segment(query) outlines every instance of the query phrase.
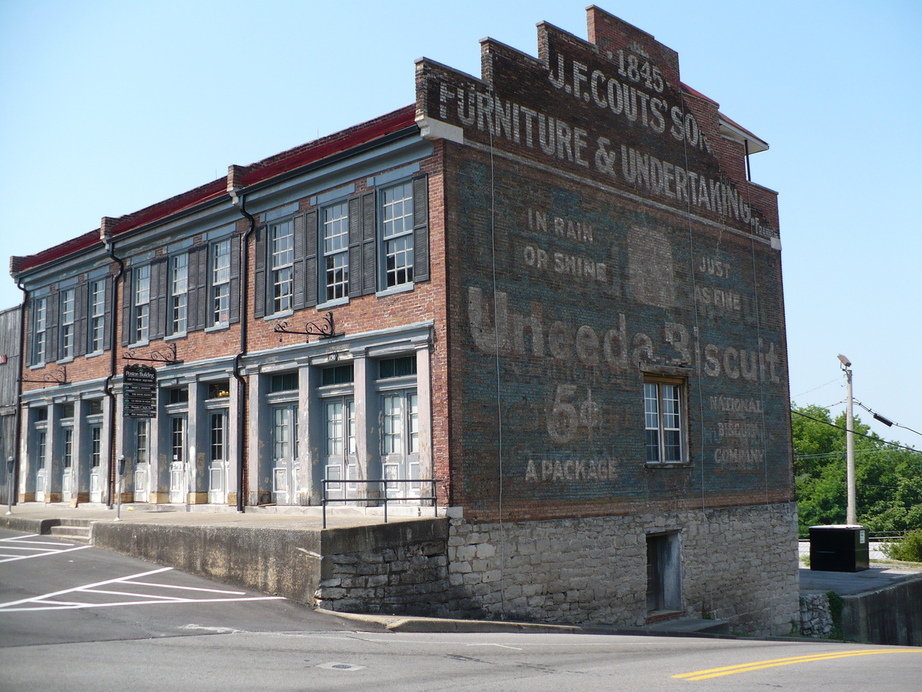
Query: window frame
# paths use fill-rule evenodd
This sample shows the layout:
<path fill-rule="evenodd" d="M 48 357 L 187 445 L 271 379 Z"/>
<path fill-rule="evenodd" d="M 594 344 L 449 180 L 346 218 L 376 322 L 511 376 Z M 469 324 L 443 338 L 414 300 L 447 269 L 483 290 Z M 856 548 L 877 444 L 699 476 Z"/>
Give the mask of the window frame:
<path fill-rule="evenodd" d="M 688 383 L 687 378 L 644 374 L 642 391 L 643 407 L 643 443 L 645 464 L 652 466 L 678 466 L 690 464 L 690 456 L 688 444 Z M 667 449 L 676 447 L 676 442 L 667 442 L 667 433 L 673 433 L 677 437 L 678 459 L 668 458 Z M 656 444 L 657 458 L 651 458 L 650 433 L 656 433 Z M 675 412 L 669 411 L 664 405 L 667 401 L 674 403 L 679 410 Z M 665 417 L 676 417 L 677 427 L 666 422 Z M 651 411 L 649 407 L 649 401 L 656 401 L 656 411 Z M 673 396 L 666 397 L 666 388 L 674 388 Z M 656 416 L 655 427 L 650 424 L 649 416 Z M 648 395 L 652 387 L 655 394 L 655 400 Z"/>
<path fill-rule="evenodd" d="M 266 235 L 266 249 L 267 303 L 273 307 L 269 316 L 287 314 L 293 311 L 295 296 L 294 276 L 295 254 L 295 225 L 293 215 L 285 218 L 273 221 L 267 224 Z M 276 231 L 284 226 L 289 227 L 286 235 L 290 238 L 289 247 L 281 250 L 276 249 Z M 277 255 L 290 254 L 290 260 L 277 263 Z M 287 285 L 287 292 L 280 292 L 279 287 Z M 283 272 L 287 272 L 287 279 L 279 279 Z"/>
<path fill-rule="evenodd" d="M 151 294 L 152 266 L 149 262 L 133 268 L 132 277 L 131 343 L 146 343 L 150 341 L 151 325 Z M 142 286 L 146 287 L 142 292 Z"/>
<path fill-rule="evenodd" d="M 378 238 L 378 253 L 379 261 L 377 282 L 379 287 L 379 292 L 398 291 L 414 285 L 415 277 L 415 208 L 414 181 L 409 178 L 377 188 Z M 388 201 L 387 194 L 400 188 L 405 188 L 405 195 L 398 200 Z M 394 208 L 399 202 L 402 206 L 400 216 L 392 215 L 388 219 L 388 210 Z M 403 264 L 390 266 L 388 261 L 393 257 L 403 256 Z M 399 218 L 402 229 L 388 232 L 388 224 L 394 224 Z M 392 252 L 389 248 L 398 244 L 403 244 Z M 402 272 L 404 280 L 399 280 Z M 395 279 L 391 283 L 391 274 Z"/>
<path fill-rule="evenodd" d="M 87 347 L 88 355 L 102 352 L 106 349 L 105 338 L 105 329 L 107 292 L 106 279 L 90 280 L 88 294 L 88 342 Z"/>
<path fill-rule="evenodd" d="M 216 241 L 210 244 L 209 251 L 208 277 L 209 281 L 209 313 L 206 327 L 224 327 L 230 325 L 231 303 L 231 281 L 233 248 L 232 247 L 232 238 L 228 237 Z M 226 257 L 226 266 L 218 267 L 218 259 Z M 226 252 L 218 253 L 218 248 L 226 245 Z M 219 272 L 224 272 L 224 278 L 219 278 Z M 225 319 L 219 319 L 223 313 Z"/>
<path fill-rule="evenodd" d="M 189 252 L 170 255 L 168 262 L 168 299 L 167 336 L 180 336 L 187 333 L 189 325 L 189 280 L 190 258 Z"/>
<path fill-rule="evenodd" d="M 350 222 L 350 199 L 340 199 L 320 208 L 318 223 L 318 276 L 319 288 L 318 303 L 322 305 L 347 301 L 350 295 L 350 285 L 352 269 L 350 265 Z M 344 264 L 332 268 L 334 278 L 338 271 L 342 277 L 338 280 L 330 280 L 331 269 L 327 264 L 332 260 L 343 260 Z M 331 251 L 327 249 L 327 240 L 338 240 L 342 244 Z M 335 225 L 338 230 L 328 237 L 327 230 Z M 339 215 L 331 219 L 327 216 L 339 209 Z"/>
<path fill-rule="evenodd" d="M 48 296 L 42 296 L 34 299 L 32 310 L 32 338 L 31 361 L 33 365 L 39 366 L 45 364 L 48 351 L 47 337 L 48 335 Z"/>
<path fill-rule="evenodd" d="M 60 335 L 59 354 L 59 360 L 72 360 L 76 352 L 76 289 L 72 287 L 61 290 L 59 294 Z"/>

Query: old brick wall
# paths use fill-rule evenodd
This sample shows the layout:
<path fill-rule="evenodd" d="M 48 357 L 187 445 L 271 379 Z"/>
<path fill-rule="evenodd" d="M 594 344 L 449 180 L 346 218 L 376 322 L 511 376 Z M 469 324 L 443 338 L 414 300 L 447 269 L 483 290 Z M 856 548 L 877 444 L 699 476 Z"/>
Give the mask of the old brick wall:
<path fill-rule="evenodd" d="M 716 103 L 679 82 L 678 56 L 647 34 L 590 7 L 590 43 L 548 25 L 538 25 L 538 59 L 488 39 L 482 42 L 483 82 L 426 60 L 417 67 L 418 104 L 427 117 L 460 128 L 464 142 L 445 146 L 446 245 L 451 271 L 448 277 L 451 348 L 451 449 L 455 475 L 452 503 L 464 506 L 467 517 L 485 521 L 636 513 L 644 511 L 786 502 L 792 498 L 786 352 L 775 193 L 746 181 L 742 143 L 723 137 Z M 685 454 L 678 464 L 646 464 L 642 385 L 647 377 L 673 377 L 684 386 Z"/>

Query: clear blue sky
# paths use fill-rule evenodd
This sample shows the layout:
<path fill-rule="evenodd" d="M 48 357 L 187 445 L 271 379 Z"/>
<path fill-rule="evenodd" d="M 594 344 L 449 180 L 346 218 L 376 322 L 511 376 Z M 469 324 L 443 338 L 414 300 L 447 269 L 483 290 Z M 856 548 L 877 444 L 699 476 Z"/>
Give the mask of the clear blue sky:
<path fill-rule="evenodd" d="M 543 19 L 585 38 L 585 2 L 558 0 L 440 2 L 167 0 L 0 0 L 0 257 L 30 254 L 98 227 L 100 216 L 120 216 L 225 174 L 228 163 L 245 164 L 414 102 L 414 58 L 425 56 L 471 73 L 479 73 L 479 39 L 487 35 L 535 55 L 535 24 Z M 917 208 L 922 197 L 922 4 L 916 0 L 841 1 L 697 2 L 662 0 L 654 3 L 599 3 L 679 52 L 683 81 L 721 103 L 722 111 L 769 142 L 772 149 L 752 157 L 753 180 L 779 192 L 792 397 L 799 403 L 834 404 L 845 397 L 836 354 L 843 352 L 854 362 L 856 398 L 895 421 L 922 431 L 922 226 Z M 922 448 L 922 437 L 875 423 L 862 414 L 882 436 Z M 10 279 L 0 277 L 0 308 L 20 303 L 20 293 Z"/>

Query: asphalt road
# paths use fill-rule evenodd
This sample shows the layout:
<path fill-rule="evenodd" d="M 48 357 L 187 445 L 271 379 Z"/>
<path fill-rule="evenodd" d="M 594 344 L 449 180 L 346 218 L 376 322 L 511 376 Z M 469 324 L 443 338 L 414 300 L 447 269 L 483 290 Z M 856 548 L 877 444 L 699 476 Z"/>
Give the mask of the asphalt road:
<path fill-rule="evenodd" d="M 381 690 L 573 690 L 753 689 L 772 688 L 799 690 L 916 690 L 922 679 L 922 649 L 819 642 L 525 633 L 481 634 L 391 632 L 312 612 L 302 606 L 57 539 L 0 531 L 0 689 L 137 690 L 250 690 L 254 689 Z"/>

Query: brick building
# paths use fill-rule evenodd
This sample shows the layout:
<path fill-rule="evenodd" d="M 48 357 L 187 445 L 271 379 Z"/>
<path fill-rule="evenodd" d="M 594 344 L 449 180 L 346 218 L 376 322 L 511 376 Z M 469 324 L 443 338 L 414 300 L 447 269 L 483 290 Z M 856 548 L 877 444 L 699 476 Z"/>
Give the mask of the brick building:
<path fill-rule="evenodd" d="M 103 218 L 99 229 L 33 256 L 12 258 L 12 274 L 27 289 L 19 501 L 98 503 L 113 500 L 119 459 L 125 458 L 123 501 L 246 508 L 319 504 L 325 479 L 409 481 L 387 485 L 355 483 L 328 486 L 332 497 L 410 495 L 426 506 L 427 479 L 438 479 L 439 504 L 449 506 L 446 588 L 439 610 L 630 626 L 683 612 L 727 619 L 743 632 L 787 632 L 798 611 L 785 334 L 776 194 L 748 180 L 747 157 L 768 145 L 717 110 L 718 104 L 680 81 L 678 55 L 648 34 L 590 6 L 587 42 L 546 23 L 538 24 L 538 58 L 485 38 L 480 79 L 423 58 L 416 65 L 416 104 L 249 166 L 231 166 L 225 177 L 125 217 Z M 123 366 L 142 363 L 156 370 L 156 410 L 124 388 Z"/>

